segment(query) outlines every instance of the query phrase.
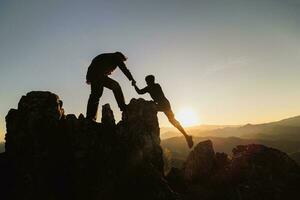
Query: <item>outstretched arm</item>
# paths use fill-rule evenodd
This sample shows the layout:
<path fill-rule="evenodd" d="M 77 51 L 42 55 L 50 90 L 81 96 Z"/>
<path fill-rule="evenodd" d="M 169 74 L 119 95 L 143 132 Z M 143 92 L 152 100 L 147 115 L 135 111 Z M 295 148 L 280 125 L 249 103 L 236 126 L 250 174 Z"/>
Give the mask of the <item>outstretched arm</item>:
<path fill-rule="evenodd" d="M 134 81 L 133 77 L 131 73 L 126 66 L 124 62 L 120 62 L 118 65 L 121 70 L 126 76 L 130 81 Z"/>
<path fill-rule="evenodd" d="M 137 93 L 141 95 L 147 93 L 148 91 L 148 87 L 142 88 L 144 89 L 139 89 L 135 83 L 134 85 L 133 85 Z"/>

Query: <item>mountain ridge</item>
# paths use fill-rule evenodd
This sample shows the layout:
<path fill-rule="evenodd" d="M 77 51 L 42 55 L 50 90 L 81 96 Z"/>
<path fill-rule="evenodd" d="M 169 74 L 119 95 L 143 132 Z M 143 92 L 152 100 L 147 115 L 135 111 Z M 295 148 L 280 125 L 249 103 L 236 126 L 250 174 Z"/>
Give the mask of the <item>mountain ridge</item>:
<path fill-rule="evenodd" d="M 191 128 L 187 129 L 189 133 L 195 136 L 199 136 L 230 137 L 239 137 L 247 139 L 255 139 L 278 140 L 290 140 L 294 141 L 295 140 L 300 141 L 300 116 L 292 117 L 273 122 L 264 123 L 260 124 L 248 124 L 241 126 L 230 126 L 222 127 L 222 125 L 215 126 L 211 126 L 211 129 Z M 170 131 L 162 135 L 162 138 L 165 139 L 180 135 L 175 131 Z"/>

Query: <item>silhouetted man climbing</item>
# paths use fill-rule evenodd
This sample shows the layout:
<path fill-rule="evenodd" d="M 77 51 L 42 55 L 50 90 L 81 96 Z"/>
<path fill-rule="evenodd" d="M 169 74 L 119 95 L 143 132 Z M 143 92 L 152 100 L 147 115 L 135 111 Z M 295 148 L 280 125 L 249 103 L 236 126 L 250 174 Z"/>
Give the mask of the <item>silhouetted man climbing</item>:
<path fill-rule="evenodd" d="M 114 80 L 108 77 L 118 66 L 119 68 L 134 85 L 135 81 L 130 72 L 127 68 L 124 62 L 128 59 L 120 52 L 116 52 L 114 53 L 107 53 L 101 54 L 95 57 L 92 61 L 88 69 L 86 77 L 86 82 L 91 85 L 91 93 L 89 97 L 87 108 L 87 112 L 86 116 L 90 119 L 96 120 L 99 101 L 100 97 L 102 96 L 104 87 L 109 89 L 113 91 L 115 98 L 120 109 L 122 111 L 124 110 L 126 105 L 122 90 L 119 84 Z"/>
<path fill-rule="evenodd" d="M 136 82 L 131 83 L 135 88 L 138 94 L 142 94 L 149 93 L 152 98 L 156 104 L 158 112 L 159 111 L 160 111 L 164 112 L 171 124 L 175 126 L 184 136 L 185 137 L 189 147 L 192 148 L 193 144 L 192 136 L 189 136 L 185 131 L 181 125 L 175 118 L 174 114 L 171 108 L 170 104 L 168 100 L 165 96 L 160 85 L 157 83 L 155 83 L 155 78 L 153 75 L 149 75 L 145 78 L 147 85 L 144 89 L 140 89 L 136 86 Z"/>

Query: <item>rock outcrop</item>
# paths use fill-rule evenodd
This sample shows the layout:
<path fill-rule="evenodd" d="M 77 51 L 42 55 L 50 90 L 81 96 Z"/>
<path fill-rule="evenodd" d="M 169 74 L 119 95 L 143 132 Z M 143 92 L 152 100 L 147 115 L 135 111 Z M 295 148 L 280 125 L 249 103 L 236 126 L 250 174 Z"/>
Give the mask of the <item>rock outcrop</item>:
<path fill-rule="evenodd" d="M 240 145 L 233 149 L 232 157 L 230 158 L 224 153 L 215 153 L 211 141 L 200 142 L 189 155 L 182 169 L 172 170 L 168 177 L 169 183 L 175 191 L 185 194 L 185 199 L 228 199 L 233 200 L 237 199 L 248 200 L 254 199 L 258 200 L 289 199 L 295 199 L 299 197 L 300 173 L 300 168 L 295 161 L 290 158 L 287 154 L 275 149 L 258 144 Z M 185 191 L 181 190 L 185 187 Z M 182 183 L 184 181 L 184 187 Z"/>
<path fill-rule="evenodd" d="M 215 167 L 216 162 L 215 153 L 214 151 L 212 142 L 209 140 L 201 142 L 200 142 L 190 153 L 184 165 L 183 171 L 184 173 L 184 178 L 185 180 L 190 182 L 199 181 L 206 181 L 212 173 Z"/>
<path fill-rule="evenodd" d="M 132 99 L 127 108 L 122 114 L 122 120 L 116 124 L 112 110 L 108 104 L 103 106 L 101 123 L 86 119 L 82 114 L 78 117 L 71 114 L 66 116 L 61 99 L 56 95 L 49 92 L 31 92 L 21 98 L 17 109 L 11 109 L 6 117 L 7 130 L 5 147 L 6 151 L 0 154 L 0 170 L 2 174 L 0 182 L 1 199 L 33 200 L 37 199 L 52 200 L 81 199 L 94 200 L 103 199 L 107 200 L 122 199 L 169 200 L 181 199 L 192 200 L 200 199 L 205 200 L 266 200 L 297 199 L 299 195 L 300 175 L 299 165 L 286 154 L 278 150 L 257 144 L 241 145 L 233 149 L 233 153 L 231 157 L 224 153 L 215 152 L 211 141 L 200 142 L 190 153 L 182 169 L 173 168 L 168 171 L 168 175 L 164 176 L 164 165 L 163 152 L 160 146 L 159 127 L 156 108 L 153 102 L 137 99 Z"/>
<path fill-rule="evenodd" d="M 230 166 L 230 176 L 232 184 L 236 185 L 239 196 L 243 199 L 294 199 L 299 198 L 300 172 L 298 164 L 286 154 L 276 149 L 270 148 L 263 145 L 255 144 L 251 144 L 249 145 L 240 145 L 233 149 L 233 154 Z"/>
<path fill-rule="evenodd" d="M 153 103 L 142 99 L 133 99 L 130 103 L 120 122 L 116 126 L 112 110 L 108 105 L 104 105 L 102 111 L 102 124 L 86 119 L 81 114 L 78 118 L 74 115 L 65 115 L 61 101 L 58 96 L 49 92 L 31 92 L 21 98 L 17 109 L 11 109 L 6 118 L 7 127 L 6 142 L 6 151 L 2 158 L 3 165 L 9 175 L 10 185 L 5 192 L 6 197 L 12 199 L 133 199 L 177 199 L 177 194 L 172 191 L 164 178 L 162 150 L 160 146 L 159 129 L 157 117 L 157 112 Z"/>

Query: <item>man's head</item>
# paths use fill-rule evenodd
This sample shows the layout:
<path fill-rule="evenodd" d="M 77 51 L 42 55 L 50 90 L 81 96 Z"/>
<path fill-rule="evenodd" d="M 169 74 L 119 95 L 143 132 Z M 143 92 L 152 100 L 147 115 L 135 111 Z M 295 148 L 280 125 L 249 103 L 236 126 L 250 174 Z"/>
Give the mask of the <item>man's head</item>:
<path fill-rule="evenodd" d="M 146 76 L 145 80 L 148 86 L 149 85 L 153 85 L 155 83 L 155 79 L 154 75 L 149 75 L 147 76 Z"/>
<path fill-rule="evenodd" d="M 123 61 L 126 61 L 127 59 L 127 58 L 123 53 L 119 52 L 115 52 L 114 54 L 120 59 Z"/>

